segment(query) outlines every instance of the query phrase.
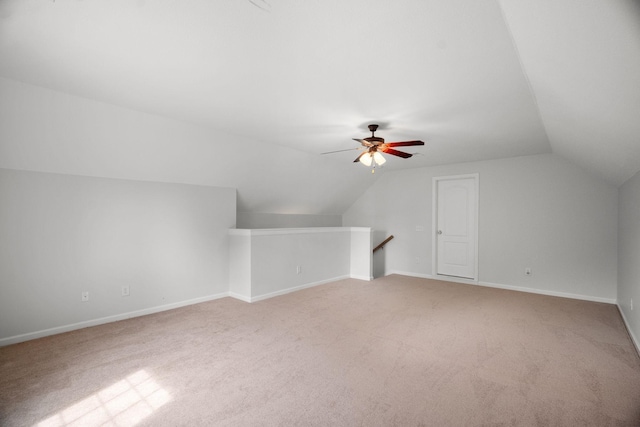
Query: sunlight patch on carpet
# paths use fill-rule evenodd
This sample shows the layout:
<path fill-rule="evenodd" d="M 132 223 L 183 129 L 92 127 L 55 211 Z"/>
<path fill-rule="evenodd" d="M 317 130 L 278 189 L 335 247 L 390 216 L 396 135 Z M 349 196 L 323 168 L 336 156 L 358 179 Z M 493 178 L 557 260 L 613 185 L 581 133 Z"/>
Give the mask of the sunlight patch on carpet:
<path fill-rule="evenodd" d="M 38 427 L 52 427 L 83 426 L 87 427 L 100 426 L 127 427 L 134 426 L 150 415 L 156 410 L 171 400 L 171 394 L 164 389 L 144 370 L 140 370 L 108 387 L 61 411 L 37 424 Z"/>

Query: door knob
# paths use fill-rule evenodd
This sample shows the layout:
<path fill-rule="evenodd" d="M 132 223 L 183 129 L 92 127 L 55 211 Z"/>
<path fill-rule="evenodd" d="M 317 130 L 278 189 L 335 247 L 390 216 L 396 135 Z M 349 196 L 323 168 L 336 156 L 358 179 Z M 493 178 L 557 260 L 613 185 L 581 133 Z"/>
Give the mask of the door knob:
<path fill-rule="evenodd" d="M 437 234 L 441 235 L 442 234 L 442 230 L 438 230 Z"/>

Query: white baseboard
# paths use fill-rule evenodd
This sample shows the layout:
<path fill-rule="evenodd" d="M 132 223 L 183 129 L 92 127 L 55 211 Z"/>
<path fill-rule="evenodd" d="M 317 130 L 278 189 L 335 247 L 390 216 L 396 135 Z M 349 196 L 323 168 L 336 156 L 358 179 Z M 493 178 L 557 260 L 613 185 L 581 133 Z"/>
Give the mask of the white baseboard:
<path fill-rule="evenodd" d="M 249 303 L 260 301 L 304 289 L 325 284 L 336 281 L 346 279 L 352 276 L 344 275 L 346 276 L 340 276 L 329 279 L 309 283 L 285 289 L 270 293 L 255 296 L 247 297 L 243 295 L 235 294 L 229 294 L 233 297 Z"/>
<path fill-rule="evenodd" d="M 523 292 L 553 296 L 588 301 L 612 304 L 616 304 L 616 299 L 599 297 L 586 295 L 569 293 L 547 290 L 543 290 L 531 288 L 507 285 L 498 284 L 487 282 L 479 282 L 478 284 L 482 286 L 518 291 Z"/>
<path fill-rule="evenodd" d="M 444 275 L 435 276 L 430 274 L 422 273 L 416 273 L 396 270 L 391 272 L 390 274 L 394 274 L 422 278 L 443 281 L 447 281 L 457 283 L 465 284 L 478 285 L 478 281 L 470 279 L 461 278 L 450 276 L 442 276 Z"/>
<path fill-rule="evenodd" d="M 635 335 L 628 322 L 623 310 L 622 309 L 619 304 L 616 304 L 619 312 L 620 312 L 622 318 L 626 328 L 636 349 L 637 352 L 640 356 L 640 342 Z"/>
<path fill-rule="evenodd" d="M 0 347 L 57 334 L 84 328 L 151 314 L 200 303 L 214 300 L 229 296 L 248 303 L 255 302 L 286 294 L 300 290 L 332 282 L 349 278 L 368 281 L 373 280 L 373 278 L 346 275 L 289 288 L 274 292 L 253 297 L 230 292 L 225 292 L 217 294 L 140 310 L 90 320 L 28 333 L 4 338 L 0 338 Z M 613 299 L 567 293 L 483 282 L 476 282 L 465 279 L 458 279 L 450 277 L 438 277 L 428 274 L 399 271 L 394 271 L 389 274 L 393 274 L 437 280 L 442 280 L 465 284 L 475 284 L 482 286 L 553 296 L 613 304 L 617 305 L 617 301 Z M 640 343 L 629 327 L 628 323 L 623 311 L 617 306 L 634 344 L 640 354 Z"/>
<path fill-rule="evenodd" d="M 366 281 L 372 281 L 373 279 L 373 277 L 368 276 L 350 275 L 349 278 Z"/>
<path fill-rule="evenodd" d="M 516 286 L 499 284 L 489 282 L 468 280 L 470 279 L 457 278 L 446 276 L 434 276 L 429 274 L 415 273 L 398 271 L 394 271 L 389 274 L 395 274 L 436 280 L 449 281 L 457 283 L 477 285 L 487 287 L 503 289 L 559 297 L 597 302 L 612 304 L 616 304 L 616 299 L 569 293 L 546 290 Z"/>
<path fill-rule="evenodd" d="M 251 297 L 246 295 L 240 294 L 233 292 L 230 291 L 229 294 L 230 297 L 237 299 L 241 301 L 249 303 L 252 302 L 251 299 Z"/>
<path fill-rule="evenodd" d="M 394 274 L 405 276 L 421 278 L 430 279 L 436 279 L 430 274 L 418 273 L 402 271 L 394 270 L 385 275 L 389 275 Z"/>
<path fill-rule="evenodd" d="M 229 296 L 228 292 L 222 293 L 169 304 L 134 311 L 80 322 L 61 326 L 0 339 L 0 347 L 57 334 L 118 321 L 151 314 L 200 303 L 214 300 Z"/>

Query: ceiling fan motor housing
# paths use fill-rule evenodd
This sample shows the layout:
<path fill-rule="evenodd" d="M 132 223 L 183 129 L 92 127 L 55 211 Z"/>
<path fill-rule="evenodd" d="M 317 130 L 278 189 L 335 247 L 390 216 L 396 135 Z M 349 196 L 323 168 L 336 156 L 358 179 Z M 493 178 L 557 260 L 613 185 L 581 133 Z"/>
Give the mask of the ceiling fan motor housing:
<path fill-rule="evenodd" d="M 374 136 L 365 138 L 363 139 L 375 145 L 379 145 L 383 143 L 384 143 L 384 138 L 376 137 L 372 137 Z"/>

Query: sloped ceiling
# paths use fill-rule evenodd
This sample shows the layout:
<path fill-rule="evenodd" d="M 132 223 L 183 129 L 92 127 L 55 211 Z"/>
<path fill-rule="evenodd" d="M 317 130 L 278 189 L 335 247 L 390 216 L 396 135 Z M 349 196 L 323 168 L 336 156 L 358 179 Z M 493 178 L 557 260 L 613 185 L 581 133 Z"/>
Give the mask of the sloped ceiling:
<path fill-rule="evenodd" d="M 353 138 L 367 137 L 366 124 L 380 123 L 379 136 L 392 140 L 423 139 L 427 145 L 409 150 L 418 154 L 409 160 L 390 158 L 381 173 L 389 170 L 553 152 L 559 153 L 616 186 L 640 170 L 640 19 L 638 1 L 552 0 L 490 1 L 464 0 L 341 1 L 251 0 L 204 1 L 150 0 L 91 1 L 71 0 L 5 0 L 0 2 L 0 77 L 155 115 L 207 129 L 212 150 L 220 148 L 228 160 L 212 160 L 227 163 L 225 179 L 215 174 L 193 179 L 189 165 L 211 157 L 189 153 L 171 176 L 174 181 L 238 187 L 241 210 L 295 213 L 341 213 L 378 175 L 350 163 L 358 154 Z M 44 160 L 31 164 L 23 152 L 18 162 L 0 160 L 0 166 L 64 171 L 64 165 L 47 167 Z M 83 153 L 71 153 L 79 163 L 82 156 L 101 151 L 102 140 L 83 141 Z M 140 178 L 167 180 L 150 170 Z M 4 157 L 9 159 L 15 148 L 4 146 Z M 320 153 L 351 148 L 355 150 L 326 155 Z M 92 173 L 89 166 L 69 173 Z M 223 139 L 235 142 L 222 150 Z M 0 144 L 12 144 L 5 133 Z M 150 167 L 141 161 L 139 171 Z"/>
<path fill-rule="evenodd" d="M 554 151 L 595 173 L 614 185 L 618 186 L 634 175 L 640 168 L 640 0 L 609 1 L 587 0 L 522 0 L 515 2 L 503 0 L 501 4 L 526 74 L 530 81 L 548 137 Z"/>

